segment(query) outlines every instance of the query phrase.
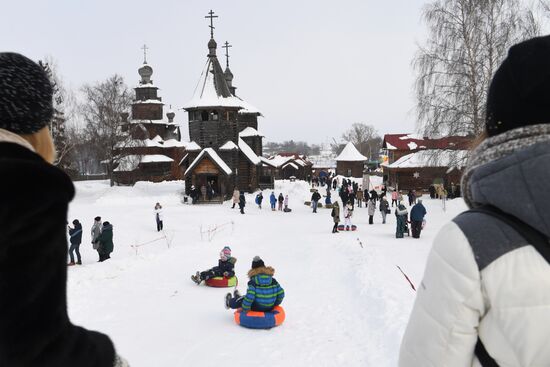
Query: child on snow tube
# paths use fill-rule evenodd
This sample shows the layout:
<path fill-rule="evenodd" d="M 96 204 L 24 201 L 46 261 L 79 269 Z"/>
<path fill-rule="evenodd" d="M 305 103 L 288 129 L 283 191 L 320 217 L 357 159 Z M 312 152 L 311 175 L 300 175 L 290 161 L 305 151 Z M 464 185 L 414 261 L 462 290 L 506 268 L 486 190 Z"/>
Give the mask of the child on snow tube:
<path fill-rule="evenodd" d="M 275 271 L 273 267 L 266 267 L 263 261 L 259 256 L 255 256 L 252 262 L 252 266 L 248 273 L 249 279 L 247 293 L 243 298 L 236 289 L 232 297 L 230 292 L 226 296 L 226 309 L 241 309 L 235 312 L 243 315 L 243 317 L 238 318 L 236 314 L 236 321 L 242 326 L 254 328 L 268 328 L 279 325 L 284 319 L 284 311 L 279 307 L 284 297 L 284 290 L 273 276 Z M 255 312 L 261 312 L 269 314 L 269 321 L 266 314 L 262 321 L 259 317 L 244 318 L 250 311 Z M 275 316 L 282 313 L 282 318 Z"/>
<path fill-rule="evenodd" d="M 197 271 L 196 274 L 191 276 L 191 279 L 198 285 L 202 282 L 216 277 L 220 277 L 231 278 L 235 276 L 234 267 L 237 259 L 231 256 L 231 251 L 230 247 L 226 246 L 220 251 L 220 258 L 217 266 L 207 270 L 201 272 Z"/>

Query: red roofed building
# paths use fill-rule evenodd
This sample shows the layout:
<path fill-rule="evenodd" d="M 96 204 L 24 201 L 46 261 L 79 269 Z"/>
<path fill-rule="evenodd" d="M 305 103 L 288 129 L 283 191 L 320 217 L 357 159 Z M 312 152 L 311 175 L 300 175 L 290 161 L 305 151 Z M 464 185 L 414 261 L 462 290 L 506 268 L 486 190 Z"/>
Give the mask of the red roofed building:
<path fill-rule="evenodd" d="M 475 138 L 470 137 L 456 136 L 434 139 L 421 137 L 414 134 L 385 134 L 383 141 L 382 148 L 386 153 L 389 159 L 382 165 L 384 176 L 384 181 L 389 186 L 395 187 L 401 190 L 427 190 L 431 184 L 441 184 L 448 187 L 459 182 L 467 154 Z"/>

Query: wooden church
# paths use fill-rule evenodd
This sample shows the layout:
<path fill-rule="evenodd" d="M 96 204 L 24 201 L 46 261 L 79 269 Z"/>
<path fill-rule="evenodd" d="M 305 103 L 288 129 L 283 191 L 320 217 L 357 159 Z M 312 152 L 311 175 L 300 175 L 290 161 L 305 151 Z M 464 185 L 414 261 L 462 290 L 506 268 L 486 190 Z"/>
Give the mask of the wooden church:
<path fill-rule="evenodd" d="M 128 114 L 123 114 L 122 132 L 129 137 L 118 146 L 117 152 L 121 157 L 113 172 L 114 181 L 118 184 L 131 185 L 138 181 L 147 181 L 158 182 L 168 180 L 183 179 L 179 163 L 190 144 L 181 141 L 179 124 L 174 121 L 175 113 L 170 109 L 166 114 L 166 119 L 163 115 L 164 104 L 158 94 L 158 87 L 154 86 L 152 78 L 153 68 L 147 63 L 146 55 L 144 51 L 144 64 L 137 70 L 140 77 L 139 85 L 135 87 L 135 97 L 132 103 L 130 120 Z"/>
<path fill-rule="evenodd" d="M 210 11 L 209 16 L 211 30 L 206 63 L 192 99 L 183 107 L 188 114 L 189 126 L 189 136 L 194 149 L 188 150 L 179 165 L 183 168 L 187 195 L 193 186 L 201 191 L 203 200 L 206 188 L 213 190 L 214 198 L 225 199 L 231 196 L 234 189 L 252 192 L 259 188 L 261 181 L 273 183 L 272 178 L 263 175 L 261 158 L 263 146 L 262 136 L 258 131 L 258 117 L 262 116 L 260 111 L 236 95 L 236 88 L 233 84 L 233 75 L 229 67 L 229 44 L 225 42 L 226 54 L 226 67 L 224 71 L 217 57 L 217 44 L 214 38 L 213 26 L 214 12 Z"/>

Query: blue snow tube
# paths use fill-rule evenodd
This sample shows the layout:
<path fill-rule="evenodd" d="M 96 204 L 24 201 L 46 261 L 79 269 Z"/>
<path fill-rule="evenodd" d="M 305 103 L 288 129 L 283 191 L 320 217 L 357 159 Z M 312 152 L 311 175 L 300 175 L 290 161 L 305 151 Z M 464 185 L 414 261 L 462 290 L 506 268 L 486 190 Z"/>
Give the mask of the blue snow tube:
<path fill-rule="evenodd" d="M 281 325 L 285 319 L 285 314 L 284 310 L 281 306 L 277 306 L 270 312 L 265 312 L 253 311 L 243 312 L 242 309 L 238 309 L 234 314 L 235 322 L 239 325 L 247 328 L 256 329 L 269 329 L 273 327 Z"/>

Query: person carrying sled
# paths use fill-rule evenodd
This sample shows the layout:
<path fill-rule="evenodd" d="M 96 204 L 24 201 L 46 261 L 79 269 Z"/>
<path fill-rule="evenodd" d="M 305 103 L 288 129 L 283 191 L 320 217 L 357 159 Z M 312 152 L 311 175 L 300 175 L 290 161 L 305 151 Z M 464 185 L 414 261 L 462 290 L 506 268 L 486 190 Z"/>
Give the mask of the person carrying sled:
<path fill-rule="evenodd" d="M 348 231 L 352 229 L 352 220 L 354 209 L 354 208 L 351 201 L 350 202 L 349 200 L 344 209 L 344 220 L 345 230 Z"/>
<path fill-rule="evenodd" d="M 550 366 L 550 317 L 550 257 L 548 253 L 548 240 L 550 236 L 550 191 L 545 188 L 550 180 L 550 75 L 550 36 L 530 39 L 511 47 L 507 56 L 495 73 L 487 93 L 485 131 L 478 140 L 479 144 L 470 154 L 462 175 L 462 196 L 470 210 L 460 214 L 442 228 L 435 238 L 402 342 L 398 363 L 400 367 L 433 366 Z"/>
<path fill-rule="evenodd" d="M 406 208 L 403 204 L 399 204 L 397 208 L 395 209 L 396 221 L 396 238 L 402 238 L 404 237 L 404 233 L 408 233 L 408 212 Z"/>
<path fill-rule="evenodd" d="M 0 366 L 56 366 L 113 367 L 128 366 L 117 355 L 115 347 L 109 336 L 74 325 L 67 312 L 67 208 L 75 193 L 75 188 L 68 175 L 53 164 L 56 159 L 56 149 L 48 127 L 54 115 L 52 83 L 41 65 L 20 54 L 8 52 L 0 52 L 0 191 L 3 195 L 0 210 L 0 221 L 3 227 L 0 237 Z"/>
<path fill-rule="evenodd" d="M 314 191 L 312 195 L 311 200 L 313 211 L 313 213 L 317 213 L 317 209 L 319 200 L 321 199 L 321 195 L 319 194 L 318 190 L 314 190 Z"/>
<path fill-rule="evenodd" d="M 333 207 L 331 212 L 331 216 L 333 219 L 334 224 L 333 228 L 332 233 L 338 233 L 338 227 L 340 220 L 340 209 L 338 201 L 336 201 L 333 203 Z"/>
<path fill-rule="evenodd" d="M 231 256 L 231 251 L 230 247 L 226 246 L 220 251 L 220 258 L 218 262 L 218 266 L 212 268 L 201 272 L 197 271 L 196 274 L 191 276 L 191 279 L 198 285 L 203 281 L 207 280 L 214 277 L 232 277 L 235 275 L 234 268 L 237 259 Z"/>
<path fill-rule="evenodd" d="M 69 253 L 70 259 L 69 266 L 75 265 L 74 256 L 73 252 L 76 252 L 77 260 L 76 264 L 82 265 L 81 257 L 79 249 L 80 245 L 82 241 L 82 226 L 80 222 L 76 219 L 72 222 L 74 226 L 72 229 L 70 226 L 68 227 L 71 245 L 69 249 Z"/>
<path fill-rule="evenodd" d="M 162 229 L 163 231 L 163 213 L 162 206 L 157 202 L 154 209 L 155 213 L 155 217 L 157 225 L 157 230 L 159 233 Z"/>
<path fill-rule="evenodd" d="M 243 312 L 253 311 L 268 312 L 272 311 L 274 307 L 280 305 L 284 298 L 285 294 L 283 289 L 273 276 L 275 272 L 274 268 L 269 266 L 266 267 L 263 261 L 259 256 L 254 256 L 251 268 L 248 273 L 248 277 L 250 278 L 245 296 L 241 296 L 237 289 L 233 294 L 227 293 L 225 300 L 225 304 L 226 308 L 236 309 L 241 308 Z"/>

